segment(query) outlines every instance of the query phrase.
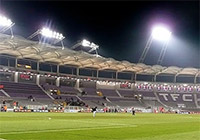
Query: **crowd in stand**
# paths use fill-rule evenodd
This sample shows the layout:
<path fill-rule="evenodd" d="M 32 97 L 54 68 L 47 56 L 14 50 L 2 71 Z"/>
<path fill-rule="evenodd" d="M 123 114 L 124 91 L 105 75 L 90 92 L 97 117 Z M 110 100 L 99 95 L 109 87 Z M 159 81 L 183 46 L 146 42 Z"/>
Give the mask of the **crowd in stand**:
<path fill-rule="evenodd" d="M 78 99 L 74 99 L 73 97 L 67 97 L 64 99 L 63 99 L 64 97 L 65 96 L 61 96 L 61 94 L 60 90 L 57 90 L 54 89 L 50 90 L 50 94 L 53 96 L 54 95 L 57 97 L 53 97 L 57 100 L 63 100 L 62 102 L 62 106 L 65 107 L 66 105 L 75 106 L 85 106 L 85 103 Z"/>
<path fill-rule="evenodd" d="M 28 100 L 32 101 L 33 103 L 35 100 L 35 99 L 31 94 L 29 97 L 28 95 Z"/>

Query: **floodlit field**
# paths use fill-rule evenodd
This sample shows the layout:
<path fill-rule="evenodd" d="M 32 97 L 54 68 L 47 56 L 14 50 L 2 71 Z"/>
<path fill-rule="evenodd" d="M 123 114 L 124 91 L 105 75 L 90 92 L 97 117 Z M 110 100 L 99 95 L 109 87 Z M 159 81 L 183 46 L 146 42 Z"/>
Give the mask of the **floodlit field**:
<path fill-rule="evenodd" d="M 0 139 L 13 140 L 200 140 L 200 115 L 191 115 L 169 114 L 136 114 L 136 116 L 132 116 L 131 114 L 124 114 L 120 113 L 116 114 L 111 114 L 97 113 L 96 119 L 92 117 L 92 114 L 88 113 L 78 113 L 74 114 L 68 113 L 0 113 Z"/>

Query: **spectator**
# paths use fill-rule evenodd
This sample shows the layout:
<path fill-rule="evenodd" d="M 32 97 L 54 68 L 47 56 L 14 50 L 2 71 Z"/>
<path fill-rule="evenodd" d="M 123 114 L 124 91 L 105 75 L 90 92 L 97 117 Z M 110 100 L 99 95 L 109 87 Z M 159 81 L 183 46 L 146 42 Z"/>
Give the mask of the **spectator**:
<path fill-rule="evenodd" d="M 16 101 L 14 101 L 13 104 L 14 107 L 16 107 Z"/>
<path fill-rule="evenodd" d="M 1 112 L 4 112 L 4 107 L 2 105 L 1 110 Z"/>
<path fill-rule="evenodd" d="M 8 106 L 4 105 L 4 111 L 7 112 L 7 107 Z"/>

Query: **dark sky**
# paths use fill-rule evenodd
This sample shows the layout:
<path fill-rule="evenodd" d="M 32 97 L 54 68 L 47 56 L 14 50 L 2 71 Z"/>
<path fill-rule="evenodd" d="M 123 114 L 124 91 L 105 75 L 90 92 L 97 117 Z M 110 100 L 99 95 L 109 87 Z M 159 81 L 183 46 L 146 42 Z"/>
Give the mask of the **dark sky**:
<path fill-rule="evenodd" d="M 136 63 L 138 60 L 145 46 L 146 42 L 150 35 L 152 27 L 157 23 L 162 23 L 168 25 L 172 32 L 173 37 L 169 44 L 164 60 L 163 65 L 167 66 L 174 65 L 184 67 L 200 67 L 200 6 L 199 8 L 200 3 L 197 1 L 188 2 L 190 1 L 176 1 L 178 2 L 168 1 L 163 2 L 155 1 L 149 2 L 145 1 L 119 2 L 121 1 L 113 2 L 98 2 L 74 1 L 76 2 L 62 1 L 57 2 L 55 1 L 33 1 L 29 2 L 21 1 L 4 1 L 0 0 L 0 11 L 12 19 L 16 23 L 14 27 L 14 33 L 26 37 L 38 29 L 47 24 L 52 26 L 50 27 L 62 33 L 66 36 L 65 45 L 69 47 L 77 41 L 85 38 L 99 45 L 100 49 L 99 51 L 100 55 L 113 58 L 119 60 L 127 60 Z M 161 48 L 162 44 L 158 42 L 154 41 L 144 63 L 153 65 L 156 64 Z"/>

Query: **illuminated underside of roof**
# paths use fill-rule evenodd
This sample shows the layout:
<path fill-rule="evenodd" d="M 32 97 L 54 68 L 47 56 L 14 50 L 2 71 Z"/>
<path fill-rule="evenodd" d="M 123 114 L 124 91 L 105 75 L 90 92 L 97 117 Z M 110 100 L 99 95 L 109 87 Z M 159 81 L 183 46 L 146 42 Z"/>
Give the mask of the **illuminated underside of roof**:
<path fill-rule="evenodd" d="M 200 75 L 200 69 L 194 68 L 182 68 L 175 66 L 165 67 L 158 65 L 147 65 L 140 63 L 134 64 L 136 63 L 131 63 L 127 61 L 119 61 L 115 60 L 112 58 L 107 58 L 86 53 L 87 52 L 74 51 L 70 49 L 66 48 L 63 51 L 61 46 L 53 46 L 48 44 L 44 44 L 34 41 L 28 40 L 22 37 L 18 37 L 16 36 L 12 38 L 11 37 L 10 35 L 0 34 L 0 54 L 3 54 L 15 56 L 16 58 L 23 59 L 27 58 L 37 60 L 40 62 L 48 62 L 55 63 L 59 65 L 74 65 L 80 68 L 92 68 L 100 70 L 107 70 L 107 69 L 116 71 L 121 72 L 125 71 L 128 72 L 133 72 L 137 74 L 158 75 L 162 74 L 171 75 L 186 75 L 190 76 L 199 77 Z"/>

